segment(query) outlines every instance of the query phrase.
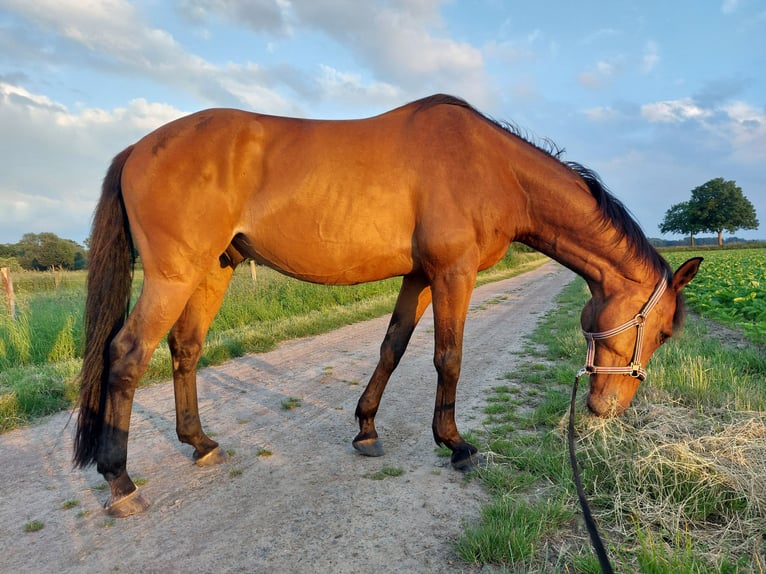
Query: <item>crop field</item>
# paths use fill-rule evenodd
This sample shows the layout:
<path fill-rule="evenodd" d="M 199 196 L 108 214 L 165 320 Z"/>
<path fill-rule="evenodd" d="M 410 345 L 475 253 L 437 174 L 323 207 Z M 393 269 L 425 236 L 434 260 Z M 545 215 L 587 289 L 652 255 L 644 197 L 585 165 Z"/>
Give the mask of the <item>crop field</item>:
<path fill-rule="evenodd" d="M 688 306 L 699 314 L 728 326 L 742 329 L 748 338 L 758 343 L 766 343 L 766 248 L 751 249 L 722 250 L 698 252 L 684 251 L 671 251 L 664 254 L 674 268 L 689 257 L 699 254 L 706 258 L 697 276 L 684 290 Z"/>

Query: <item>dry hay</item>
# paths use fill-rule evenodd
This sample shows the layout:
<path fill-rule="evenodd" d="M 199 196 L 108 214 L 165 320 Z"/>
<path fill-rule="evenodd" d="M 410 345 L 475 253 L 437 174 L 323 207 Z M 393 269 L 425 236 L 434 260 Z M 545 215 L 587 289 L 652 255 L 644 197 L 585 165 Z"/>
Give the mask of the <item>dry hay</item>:
<path fill-rule="evenodd" d="M 735 411 L 699 412 L 683 406 L 664 406 L 639 402 L 621 418 L 608 420 L 584 416 L 578 422 L 578 458 L 594 512 L 599 522 L 609 526 L 608 538 L 625 540 L 628 546 L 641 538 L 641 533 L 652 532 L 669 547 L 690 546 L 695 555 L 702 556 L 711 563 L 748 557 L 761 569 L 765 549 L 763 536 L 766 531 L 766 417 L 765 413 Z"/>

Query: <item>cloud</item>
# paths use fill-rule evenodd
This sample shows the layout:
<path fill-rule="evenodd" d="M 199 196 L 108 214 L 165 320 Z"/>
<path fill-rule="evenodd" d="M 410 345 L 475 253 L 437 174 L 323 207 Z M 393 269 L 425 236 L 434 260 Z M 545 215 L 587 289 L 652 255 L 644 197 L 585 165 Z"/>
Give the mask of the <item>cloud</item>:
<path fill-rule="evenodd" d="M 186 50 L 167 31 L 150 26 L 132 3 L 122 0 L 83 3 L 76 0 L 37 0 L 33 3 L 20 0 L 6 0 L 6 4 L 24 19 L 26 27 L 32 26 L 45 31 L 49 43 L 53 42 L 55 48 L 37 56 L 41 61 L 47 54 L 62 51 L 70 54 L 70 59 L 79 61 L 78 72 L 90 69 L 119 78 L 134 78 L 138 81 L 148 81 L 157 86 L 167 86 L 212 105 L 250 106 L 271 113 L 295 113 L 297 108 L 278 92 L 296 87 L 295 78 L 299 75 L 286 66 L 270 69 L 246 64 L 217 66 Z M 239 10 L 251 20 L 257 20 L 261 3 L 242 5 L 226 1 L 192 3 L 200 9 Z M 188 12 L 194 12 L 193 8 L 187 3 Z"/>
<path fill-rule="evenodd" d="M 287 31 L 286 9 L 289 3 L 277 0 L 249 0 L 245 2 L 238 0 L 183 0 L 176 5 L 176 10 L 184 17 L 195 24 L 203 26 L 212 19 L 219 17 L 225 18 L 232 22 L 244 25 L 249 28 L 258 32 L 265 32 L 280 34 Z"/>
<path fill-rule="evenodd" d="M 652 123 L 676 123 L 685 121 L 691 119 L 700 119 L 709 116 L 711 112 L 700 107 L 691 97 L 678 100 L 655 102 L 641 106 L 641 116 Z"/>
<path fill-rule="evenodd" d="M 616 58 L 611 60 L 602 60 L 598 61 L 588 69 L 580 73 L 577 77 L 577 82 L 582 86 L 588 89 L 596 90 L 604 87 L 609 83 L 619 74 L 621 67 L 621 58 Z"/>
<path fill-rule="evenodd" d="M 423 95 L 429 92 L 449 90 L 470 99 L 480 105 L 486 105 L 490 100 L 491 91 L 481 51 L 469 43 L 455 41 L 449 37 L 439 13 L 441 2 L 434 0 L 357 2 L 353 0 L 330 0 L 321 3 L 310 0 L 294 0 L 291 4 L 295 19 L 302 24 L 323 32 L 350 51 L 378 82 L 397 86 L 410 96 Z"/>
<path fill-rule="evenodd" d="M 658 44 L 651 40 L 645 44 L 642 60 L 642 64 L 641 68 L 643 73 L 647 74 L 653 71 L 660 61 L 659 48 Z"/>
<path fill-rule="evenodd" d="M 33 93 L 19 86 L 0 81 L 0 123 L 3 127 L 1 141 L 5 169 L 0 180 L 0 243 L 16 242 L 25 232 L 51 232 L 81 242 L 87 236 L 91 214 L 100 190 L 100 183 L 111 157 L 149 131 L 186 113 L 166 104 L 149 102 L 143 99 L 132 100 L 128 105 L 108 110 L 88 107 L 72 110 L 46 96 Z"/>
<path fill-rule="evenodd" d="M 401 90 L 395 86 L 384 82 L 366 81 L 360 74 L 340 71 L 328 65 L 321 65 L 321 74 L 319 81 L 325 96 L 340 104 L 350 104 L 355 107 L 363 107 L 376 104 L 385 105 L 393 101 L 402 100 Z"/>

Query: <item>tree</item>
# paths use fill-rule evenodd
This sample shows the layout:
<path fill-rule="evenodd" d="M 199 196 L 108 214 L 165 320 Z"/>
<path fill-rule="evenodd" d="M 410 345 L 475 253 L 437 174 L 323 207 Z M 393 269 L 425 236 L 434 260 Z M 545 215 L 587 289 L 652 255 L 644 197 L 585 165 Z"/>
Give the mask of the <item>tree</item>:
<path fill-rule="evenodd" d="M 672 205 L 666 212 L 663 220 L 659 226 L 660 233 L 679 233 L 683 235 L 689 235 L 690 239 L 690 245 L 694 247 L 694 235 L 702 229 L 694 222 L 689 201 Z"/>
<path fill-rule="evenodd" d="M 722 178 L 716 178 L 692 190 L 692 196 L 688 203 L 691 221 L 696 225 L 699 231 L 718 233 L 718 246 L 723 245 L 722 234 L 724 230 L 732 234 L 739 229 L 758 229 L 759 224 L 754 207 L 734 181 L 727 181 Z"/>
<path fill-rule="evenodd" d="M 74 241 L 60 238 L 53 233 L 26 233 L 16 246 L 18 261 L 25 269 L 44 270 L 54 266 L 70 269 L 74 267 L 77 253 L 84 250 Z M 83 258 L 82 254 L 79 259 Z"/>

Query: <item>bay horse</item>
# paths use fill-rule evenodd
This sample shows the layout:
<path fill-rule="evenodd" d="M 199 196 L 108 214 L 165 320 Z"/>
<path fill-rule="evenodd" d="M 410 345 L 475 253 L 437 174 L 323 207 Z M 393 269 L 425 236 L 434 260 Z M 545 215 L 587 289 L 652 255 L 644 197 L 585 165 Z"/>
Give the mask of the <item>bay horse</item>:
<path fill-rule="evenodd" d="M 196 368 L 209 326 L 218 311 L 236 265 L 249 258 L 297 279 L 324 284 L 349 285 L 402 275 L 402 286 L 380 350 L 380 359 L 355 409 L 360 429 L 352 444 L 362 454 L 376 456 L 383 454 L 374 421 L 385 386 L 404 353 L 414 329 L 428 305 L 433 304 L 437 386 L 432 428 L 435 441 L 450 448 L 453 467 L 470 467 L 478 450 L 461 437 L 454 420 L 456 387 L 460 373 L 464 324 L 477 272 L 496 264 L 513 241 L 522 242 L 553 258 L 585 278 L 592 294 L 580 317 L 585 332 L 603 331 L 635 315 L 658 285 L 666 287 L 644 325 L 644 345 L 638 357 L 643 364 L 681 321 L 681 289 L 695 276 L 700 259 L 688 260 L 674 274 L 621 204 L 604 187 L 595 173 L 528 142 L 508 125 L 489 118 L 458 98 L 437 94 L 368 119 L 339 121 L 286 118 L 229 109 L 208 109 L 165 124 L 116 156 L 107 172 L 93 220 L 85 316 L 85 348 L 73 462 L 80 468 L 95 463 L 112 491 L 104 509 L 115 517 L 136 514 L 149 506 L 126 471 L 129 425 L 135 388 L 158 344 L 166 333 L 172 357 L 177 437 L 193 447 L 197 464 L 214 464 L 226 459 L 218 444 L 204 433 L 197 409 Z M 618 414 L 629 406 L 640 380 L 622 373 L 592 372 L 587 405 L 597 415 Z M 594 343 L 593 361 L 601 366 L 626 365 L 637 347 L 631 332 Z M 135 250 L 144 269 L 143 287 L 134 308 L 128 313 Z"/>

